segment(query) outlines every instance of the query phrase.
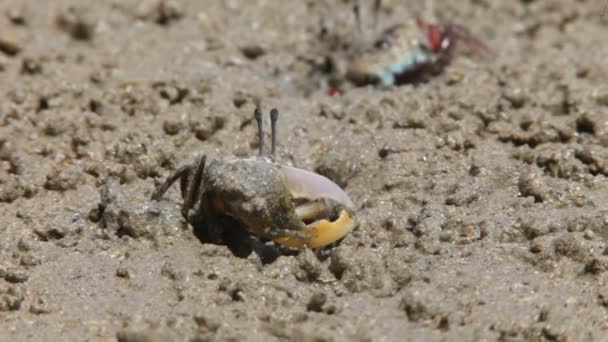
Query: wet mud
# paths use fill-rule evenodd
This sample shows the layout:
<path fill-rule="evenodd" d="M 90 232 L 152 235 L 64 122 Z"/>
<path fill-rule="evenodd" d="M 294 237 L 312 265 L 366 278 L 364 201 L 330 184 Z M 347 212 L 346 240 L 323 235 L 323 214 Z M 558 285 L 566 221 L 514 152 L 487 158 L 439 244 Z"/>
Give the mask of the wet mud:
<path fill-rule="evenodd" d="M 0 340 L 177 341 L 230 340 L 430 340 L 572 341 L 605 339 L 608 331 L 608 125 L 607 4 L 597 1 L 519 1 L 425 2 L 384 1 L 374 29 L 368 4 L 363 0 L 361 32 L 354 21 L 348 1 L 182 1 L 160 0 L 57 1 L 3 0 L 0 9 Z M 255 239 L 258 248 L 237 248 L 253 238 L 239 233 L 229 246 L 207 243 L 182 216 L 179 187 L 171 188 L 160 202 L 150 200 L 155 187 L 177 168 L 204 154 L 210 159 L 228 155 L 254 155 L 257 149 L 256 128 L 252 113 L 256 106 L 280 108 L 278 159 L 284 163 L 324 174 L 344 188 L 356 203 L 359 227 L 336 245 L 319 251 L 289 251 Z M 464 24 L 495 52 L 491 59 L 480 59 L 460 47 L 444 70 L 422 82 L 396 87 L 355 87 L 343 78 L 348 62 L 380 30 L 418 15 L 432 22 Z M 329 87 L 340 87 L 341 93 L 328 97 Z"/>

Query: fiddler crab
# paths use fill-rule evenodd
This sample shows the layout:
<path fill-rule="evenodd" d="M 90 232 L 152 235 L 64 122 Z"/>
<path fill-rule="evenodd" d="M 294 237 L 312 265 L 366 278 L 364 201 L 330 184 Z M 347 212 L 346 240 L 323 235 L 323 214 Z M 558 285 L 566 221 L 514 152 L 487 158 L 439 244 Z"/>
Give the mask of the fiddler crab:
<path fill-rule="evenodd" d="M 350 64 L 345 77 L 356 85 L 379 84 L 386 86 L 392 86 L 422 79 L 430 73 L 440 70 L 450 62 L 457 41 L 461 40 L 466 43 L 472 51 L 482 56 L 488 56 L 492 51 L 465 27 L 457 24 L 448 24 L 441 26 L 434 24 L 429 24 L 419 17 L 414 21 L 395 25 L 383 31 L 379 38 L 374 42 L 373 46 L 360 53 Z M 374 10 L 376 17 L 381 5 L 381 0 L 374 0 Z M 354 7 L 355 16 L 360 28 L 358 1 Z"/>
<path fill-rule="evenodd" d="M 272 109 L 270 113 L 271 123 L 272 151 L 270 157 L 263 156 L 263 118 L 261 110 L 257 108 L 253 114 L 258 124 L 259 156 L 244 158 L 226 157 L 213 160 L 206 165 L 207 157 L 203 155 L 191 165 L 182 166 L 166 179 L 155 191 L 152 196 L 152 200 L 159 200 L 174 182 L 179 180 L 183 201 L 182 214 L 189 222 L 196 215 L 204 222 L 205 228 L 215 232 L 222 232 L 222 224 L 232 224 L 254 235 L 291 248 L 317 248 L 329 245 L 341 239 L 356 227 L 356 223 L 352 217 L 355 210 L 354 204 L 345 191 L 329 179 L 316 173 L 274 162 L 277 133 L 276 129 L 279 113 L 277 109 Z"/>

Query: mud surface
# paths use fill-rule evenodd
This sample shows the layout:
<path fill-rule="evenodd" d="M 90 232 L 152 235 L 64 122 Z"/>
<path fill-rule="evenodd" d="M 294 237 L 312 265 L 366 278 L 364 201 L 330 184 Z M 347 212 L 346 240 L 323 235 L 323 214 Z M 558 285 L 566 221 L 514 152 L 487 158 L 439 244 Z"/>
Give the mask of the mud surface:
<path fill-rule="evenodd" d="M 415 86 L 354 88 L 340 78 L 347 61 L 374 33 L 368 5 L 363 6 L 362 34 L 358 33 L 348 2 L 340 1 L 176 1 L 144 0 L 70 1 L 2 0 L 0 8 L 0 340 L 47 340 L 136 341 L 229 339 L 290 340 L 576 340 L 605 339 L 608 331 L 608 77 L 605 4 L 600 1 L 483 1 L 443 3 L 385 1 L 379 17 L 378 30 L 422 13 L 428 21 L 464 23 L 494 50 L 496 56 L 484 61 L 460 49 L 443 73 Z M 201 242 L 181 216 L 181 196 L 176 186 L 158 203 L 149 199 L 155 186 L 170 173 L 203 153 L 212 158 L 225 154 L 250 155 L 257 151 L 256 129 L 252 114 L 255 104 L 281 109 L 279 158 L 282 162 L 325 174 L 343 186 L 357 204 L 359 227 L 338 245 L 316 253 L 277 251 L 267 242 L 268 253 L 241 251 Z M 344 93 L 328 97 L 328 85 L 339 85 Z"/>

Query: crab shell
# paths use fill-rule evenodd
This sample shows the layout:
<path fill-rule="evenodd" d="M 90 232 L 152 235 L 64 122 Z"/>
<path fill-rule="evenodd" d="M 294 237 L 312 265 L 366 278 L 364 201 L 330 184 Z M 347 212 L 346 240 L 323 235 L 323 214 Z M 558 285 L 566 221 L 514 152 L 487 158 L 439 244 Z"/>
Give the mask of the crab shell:
<path fill-rule="evenodd" d="M 326 199 L 333 201 L 342 207 L 338 218 L 333 221 L 326 219 L 321 219 L 304 226 L 304 232 L 311 237 L 306 240 L 290 237 L 281 237 L 273 239 L 276 242 L 294 248 L 305 248 L 303 247 L 316 248 L 326 246 L 341 239 L 357 226 L 351 215 L 355 210 L 354 204 L 348 195 L 336 184 L 327 178 L 318 174 L 308 171 L 284 165 L 280 165 L 280 170 L 285 179 L 286 185 L 293 198 L 298 199 L 306 199 L 312 201 Z M 296 214 L 301 219 L 313 216 L 321 209 L 317 202 L 313 204 L 296 208 Z"/>
<path fill-rule="evenodd" d="M 266 158 L 255 157 L 253 158 L 225 158 L 213 161 L 206 168 L 204 182 L 208 199 L 215 215 L 232 217 L 253 235 L 270 239 L 280 244 L 295 248 L 316 248 L 328 245 L 342 238 L 357 225 L 351 217 L 355 210 L 355 206 L 347 194 L 337 185 L 325 177 L 309 171 L 274 163 Z"/>
<path fill-rule="evenodd" d="M 420 29 L 413 23 L 409 24 L 399 24 L 387 29 L 379 40 L 372 49 L 366 51 L 353 61 L 349 66 L 346 76 L 349 80 L 358 85 L 363 85 L 371 83 L 380 83 L 385 86 L 391 86 L 395 84 L 400 75 L 412 71 L 420 65 L 432 62 L 434 57 L 432 52 L 427 45 L 427 41 L 421 36 Z"/>

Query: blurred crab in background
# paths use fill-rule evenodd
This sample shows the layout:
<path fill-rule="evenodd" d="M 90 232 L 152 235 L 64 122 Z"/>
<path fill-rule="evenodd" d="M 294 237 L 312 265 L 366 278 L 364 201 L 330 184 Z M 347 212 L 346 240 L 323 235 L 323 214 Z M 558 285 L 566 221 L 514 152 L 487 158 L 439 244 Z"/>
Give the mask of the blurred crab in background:
<path fill-rule="evenodd" d="M 466 44 L 471 52 L 484 58 L 489 56 L 492 52 L 488 47 L 465 27 L 457 24 L 449 23 L 442 25 L 428 23 L 419 17 L 417 19 L 394 25 L 384 30 L 371 46 L 359 50 L 355 54 L 349 64 L 346 73 L 346 79 L 358 86 L 373 84 L 379 84 L 385 86 L 390 86 L 413 82 L 423 81 L 429 76 L 442 70 L 451 60 L 457 42 L 462 41 Z M 353 9 L 359 32 L 362 33 L 359 5 L 359 1 L 355 1 Z M 374 14 L 373 27 L 378 23 L 377 17 L 382 5 L 382 0 L 374 0 L 373 9 Z M 330 87 L 328 94 L 333 95 L 341 91 L 338 87 Z"/>
<path fill-rule="evenodd" d="M 230 157 L 217 158 L 206 165 L 206 155 L 201 157 L 191 165 L 182 166 L 165 180 L 153 193 L 152 199 L 159 200 L 174 182 L 179 181 L 183 200 L 182 213 L 189 222 L 202 222 L 213 242 L 222 243 L 222 231 L 228 226 L 246 231 L 258 237 L 272 240 L 276 243 L 293 248 L 315 248 L 327 246 L 341 239 L 357 225 L 352 217 L 355 208 L 351 199 L 338 185 L 319 174 L 274 162 L 276 147 L 276 129 L 279 113 L 276 109 L 271 109 L 272 145 L 271 157 L 263 156 L 263 117 L 260 109 L 256 109 L 254 115 L 258 124 L 259 156 L 246 158 Z"/>

